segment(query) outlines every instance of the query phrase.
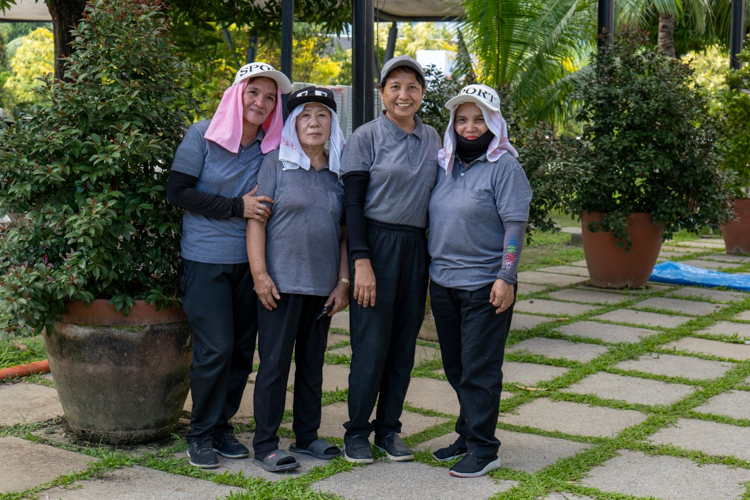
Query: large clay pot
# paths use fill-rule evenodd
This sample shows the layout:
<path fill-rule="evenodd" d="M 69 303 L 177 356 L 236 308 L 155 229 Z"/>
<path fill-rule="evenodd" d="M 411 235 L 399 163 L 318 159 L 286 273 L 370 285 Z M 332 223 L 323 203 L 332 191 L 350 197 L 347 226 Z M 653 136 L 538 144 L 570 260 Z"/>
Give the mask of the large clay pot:
<path fill-rule="evenodd" d="M 721 227 L 721 231 L 725 242 L 726 250 L 727 254 L 750 254 L 750 199 L 734 199 L 734 212 L 738 220 L 728 222 L 730 223 Z"/>
<path fill-rule="evenodd" d="M 44 336 L 50 368 L 68 424 L 78 436 L 87 440 L 115 444 L 134 444 L 165 438 L 174 430 L 183 408 L 189 388 L 189 369 L 192 357 L 192 331 L 182 310 L 174 307 L 161 312 L 139 300 L 126 317 L 104 299 L 93 301 L 88 308 L 83 302 L 67 303 L 68 313 L 56 324 L 55 332 Z"/>
<path fill-rule="evenodd" d="M 611 232 L 600 232 L 592 233 L 587 226 L 591 221 L 602 221 L 602 214 L 596 212 L 588 213 L 584 211 L 581 214 L 583 246 L 592 285 L 607 288 L 638 288 L 646 285 L 658 257 L 662 243 L 663 226 L 654 224 L 651 214 L 645 213 L 634 213 L 627 216 L 627 231 L 633 243 L 632 250 L 628 253 L 617 246 L 618 240 L 613 237 Z"/>

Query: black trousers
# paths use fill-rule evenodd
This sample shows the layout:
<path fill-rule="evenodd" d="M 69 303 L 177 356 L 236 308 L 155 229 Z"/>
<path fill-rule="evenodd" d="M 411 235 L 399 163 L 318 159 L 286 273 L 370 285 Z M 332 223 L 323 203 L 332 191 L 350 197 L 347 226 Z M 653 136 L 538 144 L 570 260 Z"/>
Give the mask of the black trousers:
<path fill-rule="evenodd" d="M 259 346 L 260 363 L 254 391 L 254 414 L 256 429 L 253 444 L 255 457 L 262 458 L 278 448 L 279 439 L 276 434 L 283 418 L 287 383 L 293 352 L 296 366 L 294 386 L 293 429 L 298 445 L 306 446 L 317 439 L 321 420 L 322 372 L 331 318 L 326 315 L 319 320 L 314 319 L 323 308 L 328 297 L 282 293 L 276 309 L 269 311 L 258 300 L 259 322 Z"/>
<path fill-rule="evenodd" d="M 372 265 L 376 280 L 376 305 L 363 308 L 352 298 L 350 308 L 350 323 L 351 345 L 353 354 L 350 368 L 348 401 L 349 421 L 345 425 L 347 436 L 361 435 L 369 436 L 374 428 L 376 435 L 402 431 L 400 418 L 413 367 L 417 336 L 424 318 L 426 301 L 428 256 L 425 230 L 414 227 L 389 224 L 368 220 L 367 233 Z M 377 398 L 378 404 L 375 420 L 370 424 L 370 418 Z M 351 273 L 354 277 L 354 265 L 350 258 Z"/>
<path fill-rule="evenodd" d="M 182 259 L 181 284 L 183 306 L 194 335 L 193 357 L 190 372 L 193 404 L 190 429 L 186 435 L 188 442 L 213 434 L 214 429 L 232 428 L 228 421 L 237 412 L 252 369 L 257 330 L 257 296 L 254 291 L 252 277 L 248 263 L 238 264 L 215 264 L 201 263 Z"/>
<path fill-rule="evenodd" d="M 495 313 L 496 309 L 489 301 L 492 284 L 475 291 L 470 291 L 443 287 L 432 281 L 430 287 L 431 305 L 437 329 L 445 373 L 460 402 L 460 414 L 456 424 L 456 431 L 465 443 L 469 453 L 481 457 L 496 456 L 500 443 L 495 436 L 503 379 L 502 368 L 506 340 L 512 319 L 513 305 L 499 315 Z"/>

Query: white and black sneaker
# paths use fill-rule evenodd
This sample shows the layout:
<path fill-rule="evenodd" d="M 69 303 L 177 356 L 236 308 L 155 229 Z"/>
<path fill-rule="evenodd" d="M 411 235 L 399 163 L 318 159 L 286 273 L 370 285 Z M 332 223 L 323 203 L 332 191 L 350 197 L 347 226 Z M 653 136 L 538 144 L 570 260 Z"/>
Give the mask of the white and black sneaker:
<path fill-rule="evenodd" d="M 480 477 L 500 467 L 502 461 L 497 456 L 489 457 L 477 457 L 468 453 L 461 460 L 451 467 L 449 471 L 451 475 L 455 477 L 468 478 Z"/>

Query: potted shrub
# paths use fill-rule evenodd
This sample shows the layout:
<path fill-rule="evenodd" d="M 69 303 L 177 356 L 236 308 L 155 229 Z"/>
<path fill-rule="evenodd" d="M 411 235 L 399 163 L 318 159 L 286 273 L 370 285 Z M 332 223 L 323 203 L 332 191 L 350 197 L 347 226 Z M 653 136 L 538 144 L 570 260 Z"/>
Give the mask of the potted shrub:
<path fill-rule="evenodd" d="M 192 355 L 192 333 L 179 306 L 179 247 L 181 212 L 166 202 L 165 187 L 173 155 L 196 108 L 194 99 L 185 86 L 190 74 L 170 38 L 168 23 L 159 1 L 97 0 L 88 4 L 83 19 L 73 31 L 73 55 L 67 60 L 66 80 L 52 81 L 48 75 L 40 91 L 47 103 L 32 110 L 30 119 L 0 132 L 0 211 L 9 210 L 20 215 L 0 233 L 0 312 L 10 316 L 15 328 L 25 331 L 46 329 L 45 341 L 51 369 L 70 428 L 82 437 L 113 443 L 132 443 L 168 436 L 179 418 L 189 387 L 189 366 Z"/>
<path fill-rule="evenodd" d="M 721 228 L 726 246 L 726 251 L 731 254 L 738 253 L 750 254 L 750 125 L 750 93 L 750 46 L 748 44 L 738 58 L 745 64 L 741 69 L 730 71 L 726 77 L 727 90 L 723 92 L 720 123 L 721 137 L 719 147 L 723 155 L 722 168 L 731 174 L 731 183 L 734 213 L 735 218 Z"/>
<path fill-rule="evenodd" d="M 582 81 L 574 96 L 581 102 L 576 118 L 582 123 L 582 139 L 574 151 L 576 197 L 572 204 L 573 211 L 581 213 L 584 249 L 592 283 L 596 286 L 616 288 L 645 286 L 656 261 L 663 241 L 682 229 L 696 231 L 707 225 L 716 227 L 729 218 L 728 191 L 718 167 L 719 157 L 715 147 L 716 127 L 708 112 L 707 97 L 695 88 L 692 71 L 689 66 L 659 53 L 648 45 L 648 34 L 627 26 L 615 36 L 613 44 L 602 48 L 593 56 L 592 71 Z"/>

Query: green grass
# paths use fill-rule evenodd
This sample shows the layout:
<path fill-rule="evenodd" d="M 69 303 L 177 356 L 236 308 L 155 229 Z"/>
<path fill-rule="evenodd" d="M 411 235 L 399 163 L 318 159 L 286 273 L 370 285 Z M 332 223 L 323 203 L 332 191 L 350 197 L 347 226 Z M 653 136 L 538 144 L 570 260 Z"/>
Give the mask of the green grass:
<path fill-rule="evenodd" d="M 523 248 L 519 271 L 527 271 L 544 267 L 568 264 L 585 258 L 582 247 L 573 246 L 569 244 L 571 234 L 561 232 L 553 233 L 548 233 L 534 232 L 532 235 L 532 241 Z"/>
<path fill-rule="evenodd" d="M 0 368 L 6 368 L 10 367 L 42 360 L 46 359 L 46 353 L 43 340 L 41 336 L 34 336 L 0 341 Z"/>

